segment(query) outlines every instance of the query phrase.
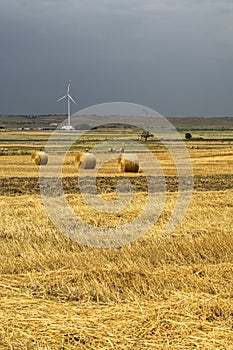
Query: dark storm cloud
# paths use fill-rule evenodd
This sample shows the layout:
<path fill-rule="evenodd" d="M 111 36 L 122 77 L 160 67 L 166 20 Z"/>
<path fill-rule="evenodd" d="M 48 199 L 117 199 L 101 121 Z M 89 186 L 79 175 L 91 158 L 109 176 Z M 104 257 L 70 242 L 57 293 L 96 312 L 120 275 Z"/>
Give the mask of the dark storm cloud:
<path fill-rule="evenodd" d="M 123 101 L 139 103 L 155 109 L 165 115 L 202 115 L 233 114 L 232 92 L 233 88 L 233 72 L 232 68 L 233 50 L 233 1 L 201 0 L 178 1 L 166 0 L 127 1 L 119 0 L 82 0 L 43 0 L 34 2 L 25 0 L 5 1 L 1 2 L 0 25 L 0 66 L 1 74 L 0 97 L 0 113 L 65 113 L 65 104 L 55 102 L 65 91 L 67 80 L 72 79 L 71 93 L 79 103 L 79 109 L 98 103 L 113 101 Z"/>

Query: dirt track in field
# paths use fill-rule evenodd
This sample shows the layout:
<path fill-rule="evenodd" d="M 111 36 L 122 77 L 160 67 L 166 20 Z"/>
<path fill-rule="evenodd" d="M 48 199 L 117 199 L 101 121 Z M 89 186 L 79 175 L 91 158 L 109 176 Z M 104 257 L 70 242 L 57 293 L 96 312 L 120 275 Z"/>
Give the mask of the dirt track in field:
<path fill-rule="evenodd" d="M 35 177 L 27 178 L 11 177 L 13 178 L 0 178 L 0 195 L 12 195 L 39 194 L 40 190 L 39 179 Z M 198 175 L 194 176 L 194 190 L 201 191 L 221 191 L 233 188 L 233 174 L 225 174 L 223 175 L 216 175 L 202 176 Z M 108 193 L 116 190 L 117 183 L 119 179 L 124 179 L 123 175 L 114 177 L 97 177 L 96 181 L 98 190 L 103 193 Z M 65 177 L 63 180 L 63 188 L 65 193 L 70 194 L 79 193 L 78 177 Z M 144 176 L 132 177 L 128 176 L 124 178 L 130 180 L 134 191 L 143 192 L 147 192 L 148 190 L 146 177 Z M 170 192 L 174 192 L 178 190 L 178 180 L 177 176 L 166 176 L 166 191 Z M 83 185 L 82 190 L 92 193 L 94 190 L 94 186 L 91 182 L 91 177 L 83 177 L 81 181 Z M 48 190 L 49 195 L 60 195 L 62 192 L 58 190 L 57 180 L 53 178 L 52 186 Z M 152 178 L 152 183 L 154 183 L 154 187 L 152 187 L 152 191 L 158 191 L 158 185 L 162 180 L 158 177 Z M 187 181 L 191 181 L 188 178 Z M 126 184 L 125 191 L 127 188 Z"/>

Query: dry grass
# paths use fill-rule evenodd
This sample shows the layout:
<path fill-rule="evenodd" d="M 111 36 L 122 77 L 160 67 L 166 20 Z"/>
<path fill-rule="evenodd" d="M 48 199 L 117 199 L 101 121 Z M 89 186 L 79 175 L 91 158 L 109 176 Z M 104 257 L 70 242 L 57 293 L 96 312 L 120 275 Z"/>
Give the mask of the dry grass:
<path fill-rule="evenodd" d="M 233 191 L 194 193 L 187 217 L 180 227 L 169 237 L 165 233 L 166 222 L 175 199 L 175 194 L 170 194 L 164 212 L 154 229 L 141 239 L 122 248 L 105 250 L 80 246 L 59 233 L 48 219 L 44 210 L 39 196 L 24 196 L 12 198 L 1 197 L 1 231 L 0 266 L 1 278 L 0 343 L 3 349 L 89 349 L 186 349 L 190 348 L 213 349 L 230 349 L 233 339 L 232 323 L 233 319 L 232 288 L 233 266 L 232 207 Z M 90 212 L 93 226 L 119 220 L 111 214 L 100 215 L 89 211 L 79 195 L 67 195 L 71 205 L 85 220 L 90 220 Z M 134 201 L 134 205 L 128 208 L 127 217 L 133 216 L 141 207 L 141 200 L 146 195 L 138 193 Z"/>
<path fill-rule="evenodd" d="M 112 249 L 101 249 L 82 246 L 66 237 L 56 229 L 47 216 L 39 195 L 1 196 L 0 255 L 0 349 L 41 349 L 123 349 L 233 349 L 233 281 L 233 238 L 232 234 L 233 220 L 233 190 L 194 192 L 186 217 L 180 226 L 170 235 L 166 235 L 166 225 L 176 199 L 176 193 L 168 193 L 165 207 L 161 216 L 152 230 L 138 240 L 124 247 Z M 93 230 L 99 226 L 109 227 L 121 225 L 134 219 L 143 208 L 147 197 L 145 193 L 137 192 L 128 207 L 117 215 L 98 212 L 87 206 L 80 194 L 66 194 L 68 201 L 76 213 L 85 221 L 93 225 Z M 232 150 L 227 146 L 218 150 L 206 149 L 190 149 L 195 174 L 232 174 Z M 30 156 L 10 157 L 1 156 L 0 161 L 0 177 L 38 177 L 38 169 L 31 166 Z M 166 174 L 175 174 L 174 164 L 163 150 L 156 153 Z M 64 175 L 75 176 L 76 172 L 71 153 L 66 160 Z M 115 193 L 107 193 L 102 196 L 109 202 L 117 197 Z"/>
<path fill-rule="evenodd" d="M 160 301 L 130 302 L 122 304 L 107 306 L 100 303 L 80 305 L 73 302 L 55 302 L 48 300 L 43 300 L 22 296 L 12 297 L 5 302 L 5 311 L 8 315 L 3 319 L 5 327 L 2 333 L 5 339 L 1 344 L 2 348 L 39 349 L 161 349 L 232 349 L 232 305 L 228 302 L 223 303 L 223 298 L 213 295 L 179 293 L 172 295 L 166 302 Z M 7 329 L 13 330 L 10 334 Z"/>
<path fill-rule="evenodd" d="M 226 146 L 225 148 L 215 149 L 202 148 L 198 149 L 189 149 L 190 158 L 192 163 L 194 174 L 196 175 L 229 174 L 233 174 L 233 169 L 232 165 L 233 159 L 233 148 Z M 20 156 L 0 156 L 0 177 L 37 177 L 39 173 L 39 169 L 32 166 L 30 155 L 24 155 Z M 167 151 L 158 150 L 154 152 L 156 157 L 160 163 L 164 173 L 166 176 L 173 175 L 177 175 L 173 160 Z M 77 168 L 74 163 L 74 159 L 75 153 L 69 152 L 65 159 L 63 170 L 63 175 L 67 177 L 72 177 L 77 176 Z M 118 174 L 118 167 L 117 160 L 106 163 L 100 170 L 100 175 L 103 176 L 114 176 Z M 108 155 L 102 155 L 99 160 L 97 157 L 97 166 L 104 161 L 106 161 Z M 132 176 L 131 172 L 130 176 Z"/>

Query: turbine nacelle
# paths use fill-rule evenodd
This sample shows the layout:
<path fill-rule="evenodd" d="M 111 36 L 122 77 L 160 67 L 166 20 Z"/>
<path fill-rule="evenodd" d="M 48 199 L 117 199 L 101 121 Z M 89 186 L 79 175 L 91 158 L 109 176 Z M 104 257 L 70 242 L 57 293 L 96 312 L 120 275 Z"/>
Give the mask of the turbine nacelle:
<path fill-rule="evenodd" d="M 74 100 L 70 94 L 70 88 L 71 80 L 69 80 L 67 88 L 67 90 L 66 94 L 57 100 L 56 102 L 58 102 L 66 98 L 69 98 L 73 103 L 77 105 L 76 101 Z"/>
<path fill-rule="evenodd" d="M 57 102 L 58 102 L 66 98 L 70 99 L 75 105 L 77 105 L 76 101 L 73 99 L 71 95 L 67 94 L 63 96 L 56 101 Z"/>

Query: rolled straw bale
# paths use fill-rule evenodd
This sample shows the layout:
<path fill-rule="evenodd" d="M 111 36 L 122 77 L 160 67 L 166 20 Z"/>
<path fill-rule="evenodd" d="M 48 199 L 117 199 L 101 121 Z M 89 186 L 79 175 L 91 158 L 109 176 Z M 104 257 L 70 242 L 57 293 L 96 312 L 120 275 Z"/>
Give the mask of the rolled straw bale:
<path fill-rule="evenodd" d="M 79 168 L 79 167 L 83 169 L 94 169 L 96 165 L 96 158 L 94 154 L 93 153 L 85 152 L 79 152 L 75 155 L 75 159 L 74 161 L 76 166 Z"/>
<path fill-rule="evenodd" d="M 118 159 L 118 166 L 119 172 L 131 172 L 135 173 L 139 171 L 139 160 L 137 155 L 136 154 L 132 154 L 126 153 L 125 154 L 121 154 Z"/>
<path fill-rule="evenodd" d="M 36 151 L 31 154 L 31 160 L 34 165 L 46 165 L 48 162 L 48 155 L 43 151 Z"/>

